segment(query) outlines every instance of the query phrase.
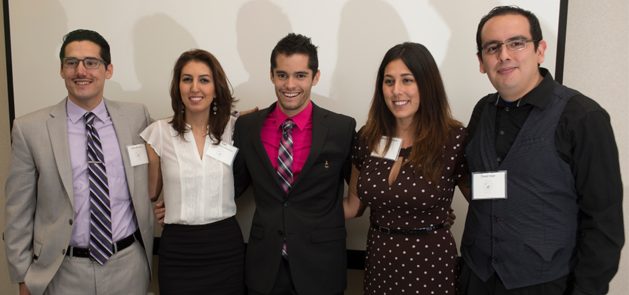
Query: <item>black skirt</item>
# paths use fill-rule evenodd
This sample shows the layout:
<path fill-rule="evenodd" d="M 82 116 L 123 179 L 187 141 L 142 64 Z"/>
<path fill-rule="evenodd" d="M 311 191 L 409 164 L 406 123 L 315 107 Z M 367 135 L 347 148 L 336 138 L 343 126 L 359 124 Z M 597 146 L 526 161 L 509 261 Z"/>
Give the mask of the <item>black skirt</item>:
<path fill-rule="evenodd" d="M 171 294 L 245 294 L 244 277 L 244 262 L 245 246 L 239 226 L 234 216 L 224 220 L 204 225 L 189 225 L 165 224 L 159 247 L 159 258 L 158 273 L 160 294 L 164 295 Z"/>

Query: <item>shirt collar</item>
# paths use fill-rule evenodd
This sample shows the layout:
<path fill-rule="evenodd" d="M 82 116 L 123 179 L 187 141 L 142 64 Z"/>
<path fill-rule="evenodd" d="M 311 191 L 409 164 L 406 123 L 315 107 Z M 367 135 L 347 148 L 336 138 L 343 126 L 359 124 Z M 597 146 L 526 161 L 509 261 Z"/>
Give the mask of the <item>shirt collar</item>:
<path fill-rule="evenodd" d="M 89 111 L 87 111 L 76 104 L 68 98 L 66 100 L 66 107 L 67 115 L 72 123 L 75 124 L 80 120 L 83 120 L 83 116 Z M 99 119 L 103 122 L 105 122 L 109 116 L 106 108 L 104 104 L 104 99 L 102 99 L 98 106 L 91 111 Z"/>
<path fill-rule="evenodd" d="M 299 130 L 303 130 L 312 118 L 312 111 L 313 107 L 311 101 L 309 101 L 307 107 L 299 113 L 291 118 L 295 123 L 299 129 Z M 273 118 L 275 119 L 274 126 L 279 129 L 281 125 L 288 117 L 281 109 L 278 102 L 275 109 L 273 112 Z"/>
<path fill-rule="evenodd" d="M 543 78 L 539 85 L 532 90 L 521 98 L 518 101 L 514 102 L 518 107 L 523 105 L 530 104 L 537 107 L 543 109 L 547 106 L 550 101 L 554 88 L 554 80 L 552 76 L 549 71 L 545 68 L 540 67 L 539 71 Z M 489 101 L 502 107 L 505 107 L 506 105 L 499 95 L 496 95 Z"/>

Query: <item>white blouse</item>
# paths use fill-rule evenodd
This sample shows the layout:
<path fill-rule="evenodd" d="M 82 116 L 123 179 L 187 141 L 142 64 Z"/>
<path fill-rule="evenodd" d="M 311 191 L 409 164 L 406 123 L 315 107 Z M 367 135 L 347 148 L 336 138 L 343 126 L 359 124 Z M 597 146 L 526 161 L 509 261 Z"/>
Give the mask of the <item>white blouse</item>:
<path fill-rule="evenodd" d="M 185 142 L 181 138 L 168 122 L 173 118 L 167 118 L 154 122 L 141 133 L 142 138 L 150 144 L 160 158 L 163 181 L 163 196 L 166 208 L 165 224 L 201 225 L 223 220 L 236 214 L 236 207 L 234 195 L 234 184 L 232 167 L 225 164 L 207 154 L 208 147 L 214 143 L 209 136 L 205 136 L 204 152 L 201 160 L 192 131 L 184 134 Z M 232 116 L 222 136 L 222 142 L 232 144 L 233 129 L 236 118 Z"/>

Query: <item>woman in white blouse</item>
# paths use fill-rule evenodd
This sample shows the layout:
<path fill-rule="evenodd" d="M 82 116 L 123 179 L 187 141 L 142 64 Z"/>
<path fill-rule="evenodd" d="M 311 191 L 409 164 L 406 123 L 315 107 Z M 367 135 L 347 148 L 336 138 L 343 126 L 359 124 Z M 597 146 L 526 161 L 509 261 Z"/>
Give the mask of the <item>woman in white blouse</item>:
<path fill-rule="evenodd" d="M 160 294 L 244 294 L 244 255 L 245 247 L 239 225 L 234 217 L 236 213 L 232 167 L 233 153 L 231 149 L 233 128 L 235 120 L 230 114 L 234 102 L 228 81 L 220 64 L 214 56 L 206 51 L 197 49 L 185 52 L 178 59 L 174 68 L 170 92 L 174 116 L 153 123 L 140 135 L 146 140 L 149 159 L 149 191 L 152 201 L 156 201 L 162 190 L 165 205 L 169 208 L 164 220 L 165 224 L 159 248 L 159 264 L 158 271 Z"/>

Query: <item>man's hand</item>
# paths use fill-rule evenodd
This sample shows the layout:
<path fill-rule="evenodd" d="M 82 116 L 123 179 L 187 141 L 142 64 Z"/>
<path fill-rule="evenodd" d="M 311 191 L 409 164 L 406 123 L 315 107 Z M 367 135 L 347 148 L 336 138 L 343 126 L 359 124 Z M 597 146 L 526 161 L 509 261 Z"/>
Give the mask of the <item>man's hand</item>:
<path fill-rule="evenodd" d="M 160 226 L 164 227 L 165 209 L 166 211 L 165 207 L 164 200 L 160 200 L 160 201 L 156 203 L 156 205 L 154 209 L 154 214 Z"/>
<path fill-rule="evenodd" d="M 25 284 L 26 283 L 19 283 L 19 294 L 22 295 L 30 295 L 30 293 Z"/>
<path fill-rule="evenodd" d="M 255 108 L 248 110 L 239 112 L 239 115 L 243 115 L 255 112 L 259 110 L 260 109 L 256 106 Z"/>
<path fill-rule="evenodd" d="M 454 220 L 456 219 L 456 215 L 452 212 L 455 210 L 451 209 L 450 208 L 448 217 L 446 218 L 445 227 L 446 229 L 450 229 L 453 224 L 454 224 Z"/>

